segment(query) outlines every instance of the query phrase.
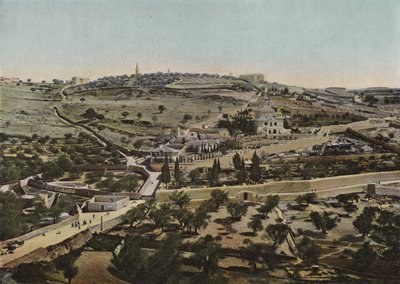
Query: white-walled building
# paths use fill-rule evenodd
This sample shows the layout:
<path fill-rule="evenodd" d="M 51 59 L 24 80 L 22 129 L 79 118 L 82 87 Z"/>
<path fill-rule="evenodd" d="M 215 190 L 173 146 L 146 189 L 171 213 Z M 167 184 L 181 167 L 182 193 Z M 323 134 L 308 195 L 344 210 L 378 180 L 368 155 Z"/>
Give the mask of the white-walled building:
<path fill-rule="evenodd" d="M 150 151 L 150 155 L 151 155 L 153 161 L 162 161 L 167 157 L 169 161 L 174 161 L 179 158 L 179 157 L 181 150 L 176 149 L 168 146 L 168 144 L 166 145 L 162 145 L 156 148 L 152 148 Z"/>
<path fill-rule="evenodd" d="M 101 195 L 103 196 L 98 195 L 100 196 L 95 196 L 87 202 L 87 208 L 89 212 L 98 212 L 111 211 L 115 211 L 124 207 L 128 205 L 129 201 L 129 197 L 121 196 L 115 196 Z"/>
<path fill-rule="evenodd" d="M 267 138 L 275 139 L 279 136 L 285 135 L 289 135 L 291 131 L 284 128 L 284 123 L 285 117 L 279 109 L 276 113 L 267 103 L 265 106 L 259 109 L 255 112 L 256 114 L 255 120 L 257 128 L 257 134 L 267 134 Z"/>

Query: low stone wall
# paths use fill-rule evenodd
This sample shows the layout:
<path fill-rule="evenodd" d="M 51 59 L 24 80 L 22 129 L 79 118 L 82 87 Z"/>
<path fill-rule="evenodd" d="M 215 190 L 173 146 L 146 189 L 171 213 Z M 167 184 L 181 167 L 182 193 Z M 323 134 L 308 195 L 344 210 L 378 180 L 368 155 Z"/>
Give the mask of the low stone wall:
<path fill-rule="evenodd" d="M 66 254 L 72 250 L 77 249 L 86 244 L 87 241 L 91 239 L 93 235 L 91 230 L 87 229 L 57 244 L 49 246 L 46 248 L 41 247 L 35 250 L 30 253 L 10 262 L 5 265 L 6 268 L 14 268 L 23 263 L 28 263 L 40 261 L 49 261 L 53 260 L 59 256 Z"/>
<path fill-rule="evenodd" d="M 100 140 L 108 146 L 114 148 L 123 153 L 127 155 L 129 155 L 130 154 L 128 150 L 121 146 L 113 143 L 109 140 L 88 126 L 84 124 L 74 121 L 71 119 L 62 114 L 56 106 L 53 107 L 59 117 L 63 119 L 69 123 L 83 128 L 92 133 L 96 138 Z"/>
<path fill-rule="evenodd" d="M 314 191 L 318 194 L 318 190 L 323 190 L 349 186 L 351 191 L 358 190 L 362 187 L 357 185 L 364 184 L 388 181 L 396 180 L 400 180 L 400 171 L 394 171 L 392 172 L 387 172 L 371 173 L 325 178 L 300 181 L 284 181 L 253 185 L 242 185 L 226 187 L 211 187 L 203 188 L 181 189 L 183 191 L 188 193 L 192 199 L 197 199 L 202 200 L 210 198 L 210 194 L 213 189 L 220 189 L 228 192 L 230 198 L 236 198 L 238 194 L 244 191 L 252 192 L 259 195 L 259 196 L 271 194 L 280 194 L 284 193 L 281 198 L 291 200 L 296 197 L 299 192 L 310 192 Z M 169 201 L 169 197 L 173 192 L 173 190 L 158 190 L 156 193 L 156 199 L 160 201 Z M 326 193 L 322 193 L 321 194 L 326 195 Z"/>

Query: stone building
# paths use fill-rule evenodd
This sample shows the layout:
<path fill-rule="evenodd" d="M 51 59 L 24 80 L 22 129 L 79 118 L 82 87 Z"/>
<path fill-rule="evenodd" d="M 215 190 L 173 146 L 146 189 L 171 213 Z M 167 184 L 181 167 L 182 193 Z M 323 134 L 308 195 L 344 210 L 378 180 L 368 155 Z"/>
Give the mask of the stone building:
<path fill-rule="evenodd" d="M 257 134 L 267 134 L 267 138 L 272 139 L 277 139 L 283 136 L 290 135 L 290 129 L 285 129 L 284 124 L 285 118 L 282 113 L 279 109 L 275 112 L 269 105 L 265 105 L 264 107 L 259 109 L 255 111 L 255 119 L 257 130 Z"/>
<path fill-rule="evenodd" d="M 156 148 L 152 148 L 150 151 L 150 154 L 153 162 L 154 161 L 159 162 L 164 160 L 166 156 L 170 161 L 174 161 L 179 158 L 179 157 L 181 150 L 170 147 L 168 145 L 162 145 Z"/>

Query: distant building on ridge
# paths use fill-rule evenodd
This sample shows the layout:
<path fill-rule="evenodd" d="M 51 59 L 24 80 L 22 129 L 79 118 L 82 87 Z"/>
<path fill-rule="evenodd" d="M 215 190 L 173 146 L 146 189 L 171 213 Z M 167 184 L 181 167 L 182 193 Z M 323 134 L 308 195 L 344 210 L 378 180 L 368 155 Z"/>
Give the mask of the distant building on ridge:
<path fill-rule="evenodd" d="M 74 85 L 79 85 L 86 84 L 90 82 L 90 79 L 89 78 L 73 77 L 72 78 L 71 83 Z"/>
<path fill-rule="evenodd" d="M 238 77 L 241 79 L 247 81 L 254 84 L 260 84 L 264 82 L 264 75 L 262 74 L 243 74 Z"/>

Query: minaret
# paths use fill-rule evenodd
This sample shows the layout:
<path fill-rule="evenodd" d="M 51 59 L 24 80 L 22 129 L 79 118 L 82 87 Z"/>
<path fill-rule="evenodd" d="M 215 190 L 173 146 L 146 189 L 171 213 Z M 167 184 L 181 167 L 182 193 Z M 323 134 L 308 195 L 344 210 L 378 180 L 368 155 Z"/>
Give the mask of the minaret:
<path fill-rule="evenodd" d="M 136 63 L 135 75 L 136 79 L 139 75 L 139 70 L 138 63 Z"/>

